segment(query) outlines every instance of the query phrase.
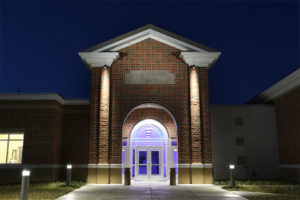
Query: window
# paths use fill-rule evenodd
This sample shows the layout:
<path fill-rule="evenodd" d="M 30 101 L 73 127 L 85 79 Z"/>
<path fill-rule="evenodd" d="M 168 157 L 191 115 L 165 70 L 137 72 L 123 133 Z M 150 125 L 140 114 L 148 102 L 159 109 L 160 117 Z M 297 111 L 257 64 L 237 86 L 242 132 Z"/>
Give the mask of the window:
<path fill-rule="evenodd" d="M 238 156 L 237 159 L 237 165 L 246 165 L 246 157 L 244 156 Z"/>
<path fill-rule="evenodd" d="M 24 134 L 22 133 L 0 133 L 0 164 L 13 164 L 22 163 L 23 141 L 24 139 Z"/>
<path fill-rule="evenodd" d="M 245 138 L 243 137 L 236 137 L 236 145 L 245 145 Z"/>
<path fill-rule="evenodd" d="M 242 117 L 238 117 L 234 119 L 235 125 L 236 126 L 243 126 L 243 118 Z"/>

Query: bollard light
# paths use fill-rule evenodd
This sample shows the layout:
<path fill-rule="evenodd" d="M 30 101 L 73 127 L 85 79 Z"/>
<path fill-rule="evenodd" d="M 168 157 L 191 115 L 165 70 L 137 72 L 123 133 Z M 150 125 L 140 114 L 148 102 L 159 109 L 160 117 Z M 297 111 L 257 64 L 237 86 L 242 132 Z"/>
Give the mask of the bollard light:
<path fill-rule="evenodd" d="M 24 169 L 22 172 L 22 176 L 30 176 L 30 170 L 28 170 Z"/>
<path fill-rule="evenodd" d="M 233 188 L 231 187 L 235 187 L 235 178 L 234 173 L 235 165 L 231 164 L 229 165 L 230 173 L 230 181 L 231 183 L 230 187 Z"/>
<path fill-rule="evenodd" d="M 70 186 L 71 184 L 71 176 L 72 166 L 73 165 L 69 164 L 67 166 L 67 171 L 66 182 L 66 186 Z"/>
<path fill-rule="evenodd" d="M 20 199 L 23 200 L 27 200 L 28 198 L 29 181 L 30 175 L 30 170 L 24 169 L 22 172 L 22 181 L 21 190 Z"/>

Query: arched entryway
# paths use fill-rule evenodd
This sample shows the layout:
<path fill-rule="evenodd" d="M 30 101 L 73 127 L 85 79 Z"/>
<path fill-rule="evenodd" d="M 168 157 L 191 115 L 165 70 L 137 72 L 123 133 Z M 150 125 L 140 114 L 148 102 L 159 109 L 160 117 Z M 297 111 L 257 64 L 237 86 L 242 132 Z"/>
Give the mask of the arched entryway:
<path fill-rule="evenodd" d="M 141 105 L 133 109 L 127 116 L 122 127 L 124 132 L 122 146 L 122 154 L 123 168 L 131 168 L 131 180 L 164 181 L 168 181 L 169 179 L 170 168 L 177 168 L 177 128 L 173 116 L 162 106 L 155 104 L 148 104 L 144 106 Z"/>

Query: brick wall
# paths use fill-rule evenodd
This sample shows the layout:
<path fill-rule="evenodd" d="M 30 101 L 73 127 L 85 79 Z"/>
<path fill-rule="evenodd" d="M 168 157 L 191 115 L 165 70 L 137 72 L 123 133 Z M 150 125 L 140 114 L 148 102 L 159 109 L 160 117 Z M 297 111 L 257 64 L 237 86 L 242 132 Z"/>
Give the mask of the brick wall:
<path fill-rule="evenodd" d="M 0 131 L 17 131 L 24 132 L 23 154 L 22 159 L 22 164 L 37 165 L 39 166 L 44 165 L 43 169 L 39 167 L 31 169 L 31 182 L 42 181 L 56 181 L 59 177 L 59 169 L 55 167 L 50 167 L 54 164 L 60 164 L 61 139 L 62 127 L 62 106 L 55 101 L 0 101 Z M 16 174 L 21 175 L 22 166 L 18 165 L 14 165 L 10 168 L 8 164 L 6 167 L 0 169 L 0 184 L 17 183 L 21 181 L 21 176 L 16 176 Z"/>
<path fill-rule="evenodd" d="M 121 163 L 121 153 L 122 125 L 126 116 L 133 108 L 141 104 L 148 103 L 155 103 L 163 106 L 171 112 L 175 118 L 178 126 L 178 141 L 179 163 L 190 163 L 190 142 L 185 138 L 189 138 L 189 84 L 188 67 L 179 57 L 179 50 L 152 39 L 148 39 L 120 50 L 121 58 L 111 66 L 111 118 L 111 155 L 110 153 L 111 163 Z M 125 74 L 130 72 L 130 70 L 167 70 L 175 75 L 175 84 L 161 84 L 149 85 L 145 84 L 135 85 L 125 85 Z"/>
<path fill-rule="evenodd" d="M 212 163 L 212 158 L 211 141 L 210 120 L 209 99 L 208 75 L 208 68 L 199 68 L 199 81 L 200 99 L 200 103 L 201 111 L 200 109 L 201 123 L 201 128 L 202 136 L 201 140 L 202 144 L 201 143 L 202 151 L 202 162 L 205 163 Z"/>
<path fill-rule="evenodd" d="M 1 108 L 0 117 L 0 130 L 20 130 L 24 132 L 24 137 L 23 156 L 22 160 L 23 164 L 60 164 L 61 131 L 62 129 L 62 106 L 55 101 L 0 101 Z"/>
<path fill-rule="evenodd" d="M 61 157 L 62 157 L 61 162 L 63 164 L 88 164 L 88 157 L 89 135 L 89 128 L 90 118 L 89 105 L 73 105 L 71 106 L 64 106 L 63 115 L 63 127 L 62 134 Z"/>
<path fill-rule="evenodd" d="M 97 164 L 98 162 L 98 147 L 99 143 L 98 139 L 99 135 L 99 121 L 100 93 L 100 89 L 101 69 L 99 68 L 92 68 L 90 72 L 91 76 L 91 86 L 90 93 L 91 91 L 90 102 L 90 125 L 89 146 L 89 163 L 92 164 Z"/>
<path fill-rule="evenodd" d="M 274 100 L 276 112 L 277 127 L 279 147 L 279 155 L 281 164 L 300 164 L 300 106 L 300 87 L 297 88 L 278 98 Z"/>

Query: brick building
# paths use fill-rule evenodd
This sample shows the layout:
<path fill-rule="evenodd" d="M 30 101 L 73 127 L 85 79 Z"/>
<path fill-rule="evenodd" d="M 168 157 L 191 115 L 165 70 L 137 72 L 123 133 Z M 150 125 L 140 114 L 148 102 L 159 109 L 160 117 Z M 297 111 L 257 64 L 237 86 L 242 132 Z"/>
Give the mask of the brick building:
<path fill-rule="evenodd" d="M 300 182 L 300 69 L 297 69 L 292 73 L 269 88 L 256 97 L 253 102 L 262 104 L 271 104 L 274 108 L 276 120 L 276 126 L 278 138 L 278 149 L 280 165 L 280 176 L 285 179 L 292 180 Z"/>
<path fill-rule="evenodd" d="M 73 164 L 73 179 L 85 180 L 89 183 L 122 183 L 124 168 L 131 168 L 131 180 L 154 180 L 165 181 L 169 180 L 170 168 L 176 168 L 178 184 L 212 183 L 213 179 L 223 179 L 228 177 L 222 175 L 230 163 L 236 163 L 235 157 L 220 157 L 216 160 L 212 158 L 222 154 L 225 142 L 214 147 L 210 145 L 219 142 L 218 137 L 226 134 L 226 129 L 218 129 L 219 116 L 225 121 L 229 117 L 220 114 L 222 109 L 215 107 L 210 112 L 208 80 L 208 72 L 220 55 L 218 51 L 189 40 L 152 25 L 147 25 L 140 28 L 80 52 L 79 55 L 90 72 L 91 78 L 91 92 L 90 99 L 67 100 L 56 94 L 0 94 L 0 183 L 16 182 L 20 179 L 17 175 L 24 166 L 32 170 L 32 181 L 48 181 L 63 178 L 66 164 Z M 270 122 L 264 132 L 274 142 L 274 146 L 261 145 L 262 150 L 272 152 L 275 147 L 274 157 L 264 165 L 273 166 L 278 165 L 275 121 L 271 107 L 255 114 L 264 116 L 267 111 Z M 250 112 L 238 110 L 233 115 L 241 118 L 243 124 L 244 117 Z M 275 167 L 269 178 L 277 178 L 278 174 Z M 299 99 L 299 87 L 292 96 Z M 235 139 L 235 135 L 228 135 L 227 140 Z M 299 135 L 299 129 L 295 128 L 293 134 Z M 254 170 L 265 170 L 267 167 L 261 167 Z M 285 149 L 284 145 L 279 144 L 279 149 Z M 250 178 L 242 173 L 239 177 Z M 256 133 L 255 126 L 249 128 Z M 277 102 L 290 101 L 284 99 Z M 294 105 L 299 108 L 299 102 Z M 233 150 L 227 154 L 233 155 Z M 300 146 L 295 144 L 295 149 Z"/>

